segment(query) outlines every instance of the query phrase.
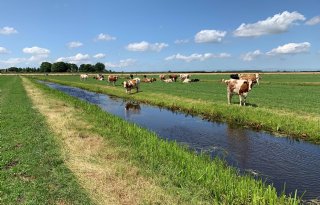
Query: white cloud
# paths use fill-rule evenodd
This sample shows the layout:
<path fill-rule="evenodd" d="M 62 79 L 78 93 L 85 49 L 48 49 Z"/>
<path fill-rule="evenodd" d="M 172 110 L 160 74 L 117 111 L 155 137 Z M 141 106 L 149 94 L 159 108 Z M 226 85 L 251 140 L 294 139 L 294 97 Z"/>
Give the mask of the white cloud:
<path fill-rule="evenodd" d="M 105 58 L 106 55 L 102 53 L 99 53 L 95 55 L 92 57 L 99 59 Z"/>
<path fill-rule="evenodd" d="M 83 43 L 82 43 L 78 41 L 72 41 L 74 42 L 70 42 L 67 44 L 68 48 L 71 48 L 69 49 L 74 48 L 75 48 L 83 46 Z"/>
<path fill-rule="evenodd" d="M 296 54 L 301 53 L 308 52 L 311 45 L 309 42 L 305 42 L 301 43 L 289 43 L 278 47 L 271 50 L 272 51 L 267 52 L 267 55 L 271 55 L 288 54 Z"/>
<path fill-rule="evenodd" d="M 230 54 L 226 53 L 221 53 L 217 55 L 212 53 L 207 53 L 201 54 L 195 53 L 188 56 L 182 55 L 179 52 L 178 54 L 170 56 L 164 59 L 167 60 L 182 60 L 186 62 L 197 61 L 203 61 L 208 59 L 217 58 L 226 58 L 231 56 Z"/>
<path fill-rule="evenodd" d="M 168 47 L 168 44 L 164 43 L 156 43 L 152 44 L 145 41 L 143 41 L 139 43 L 132 43 L 126 46 L 126 49 L 130 51 L 141 52 L 148 51 L 148 50 L 152 51 L 156 51 L 159 52 L 164 48 Z"/>
<path fill-rule="evenodd" d="M 269 17 L 265 20 L 256 22 L 256 23 L 251 24 L 247 24 L 243 23 L 234 31 L 234 35 L 240 37 L 247 37 L 260 36 L 270 34 L 275 34 L 282 33 L 288 31 L 290 26 L 294 24 L 297 21 L 304 21 L 305 17 L 301 14 L 295 11 L 293 12 L 284 11 L 283 13 L 274 15 L 273 17 Z"/>
<path fill-rule="evenodd" d="M 116 40 L 116 37 L 110 36 L 112 35 L 100 33 L 95 40 L 98 41 L 107 41 Z"/>
<path fill-rule="evenodd" d="M 320 24 L 320 16 L 316 16 L 310 19 L 305 23 L 308 25 L 313 25 Z"/>
<path fill-rule="evenodd" d="M 202 30 L 196 34 L 194 38 L 195 42 L 198 43 L 208 43 L 221 42 L 223 38 L 224 38 L 227 33 L 226 31 L 210 30 Z"/>
<path fill-rule="evenodd" d="M 264 54 L 259 50 L 256 50 L 252 52 L 249 52 L 245 54 L 241 57 L 243 61 L 251 61 L 260 56 Z"/>
<path fill-rule="evenodd" d="M 0 47 L 0 54 L 8 54 L 9 52 L 6 48 L 2 47 Z"/>
<path fill-rule="evenodd" d="M 66 57 L 61 57 L 56 60 L 56 62 L 62 62 L 73 63 L 77 64 L 84 63 L 89 63 L 90 57 L 88 54 L 83 54 L 79 53 L 74 56 Z"/>
<path fill-rule="evenodd" d="M 7 60 L 1 61 L 0 62 L 1 63 L 3 63 L 10 66 L 17 66 L 18 64 L 25 63 L 25 64 L 36 63 L 40 64 L 44 59 L 48 57 L 47 55 L 35 55 L 28 58 L 11 58 Z"/>
<path fill-rule="evenodd" d="M 23 52 L 28 54 L 39 55 L 48 55 L 50 52 L 51 51 L 45 48 L 41 48 L 36 46 L 33 47 L 27 48 L 29 47 L 27 47 L 23 49 Z"/>
<path fill-rule="evenodd" d="M 105 64 L 106 68 L 122 68 L 127 67 L 132 65 L 137 61 L 134 59 L 128 58 L 130 59 L 127 59 L 121 60 L 117 63 L 106 62 Z"/>
<path fill-rule="evenodd" d="M 11 27 L 4 27 L 0 29 L 0 34 L 7 35 L 18 33 L 19 32 L 15 29 Z"/>
<path fill-rule="evenodd" d="M 189 43 L 189 39 L 177 39 L 179 40 L 175 40 L 174 43 L 177 44 L 184 44 Z"/>

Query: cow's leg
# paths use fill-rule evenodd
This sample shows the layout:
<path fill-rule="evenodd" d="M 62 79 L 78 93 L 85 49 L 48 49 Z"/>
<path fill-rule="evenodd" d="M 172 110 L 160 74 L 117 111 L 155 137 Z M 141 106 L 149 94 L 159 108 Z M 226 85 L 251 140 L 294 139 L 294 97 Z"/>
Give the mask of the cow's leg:
<path fill-rule="evenodd" d="M 231 103 L 231 99 L 232 95 L 229 91 L 227 94 L 228 103 L 230 106 Z"/>
<path fill-rule="evenodd" d="M 242 106 L 242 95 L 239 95 L 239 98 L 240 104 L 238 105 Z"/>

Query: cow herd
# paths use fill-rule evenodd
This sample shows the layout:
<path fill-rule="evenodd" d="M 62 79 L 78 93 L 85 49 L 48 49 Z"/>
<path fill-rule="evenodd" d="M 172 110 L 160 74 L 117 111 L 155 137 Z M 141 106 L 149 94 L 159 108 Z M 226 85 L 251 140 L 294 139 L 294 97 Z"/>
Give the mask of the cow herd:
<path fill-rule="evenodd" d="M 249 92 L 255 84 L 259 84 L 260 76 L 258 73 L 254 74 L 250 74 L 244 73 L 246 74 L 231 74 L 229 80 L 222 80 L 227 86 L 227 98 L 228 104 L 231 104 L 231 99 L 233 95 L 239 95 L 240 106 L 246 105 L 246 99 Z M 131 89 L 136 89 L 136 92 L 139 92 L 140 84 L 141 82 L 148 83 L 152 83 L 156 81 L 156 78 L 148 78 L 145 74 L 142 80 L 139 78 L 134 78 L 132 74 L 122 83 L 127 93 L 131 93 Z M 160 80 L 165 83 L 170 83 L 177 82 L 178 78 L 183 83 L 199 82 L 199 79 L 191 79 L 191 74 L 174 74 L 166 75 L 162 74 L 158 76 Z M 108 83 L 115 85 L 120 76 L 115 75 L 109 75 L 107 79 Z M 101 74 L 96 74 L 93 78 L 97 80 L 104 80 L 104 76 Z M 88 74 L 80 74 L 80 80 L 84 80 L 88 79 Z"/>

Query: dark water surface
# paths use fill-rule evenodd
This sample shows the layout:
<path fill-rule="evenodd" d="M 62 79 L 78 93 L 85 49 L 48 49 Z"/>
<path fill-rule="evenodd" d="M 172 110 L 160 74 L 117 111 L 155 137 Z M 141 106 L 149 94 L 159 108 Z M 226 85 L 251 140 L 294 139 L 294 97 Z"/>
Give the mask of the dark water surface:
<path fill-rule="evenodd" d="M 320 198 L 320 146 L 304 142 L 295 141 L 288 138 L 279 138 L 263 132 L 258 132 L 247 129 L 237 127 L 233 127 L 225 123 L 221 123 L 209 122 L 198 117 L 187 116 L 182 113 L 177 113 L 157 107 L 124 100 L 120 98 L 110 97 L 104 94 L 100 94 L 87 91 L 77 88 L 50 83 L 45 83 L 50 87 L 99 106 L 104 110 L 120 117 L 128 121 L 133 122 L 156 133 L 161 137 L 167 139 L 174 140 L 182 144 L 185 144 L 198 151 L 206 151 L 213 157 L 218 155 L 223 158 L 231 165 L 238 168 L 243 172 L 248 172 L 258 177 L 262 177 L 268 183 L 272 183 L 277 189 L 279 193 L 283 190 L 283 185 L 285 184 L 286 193 L 293 193 L 297 188 L 299 197 L 305 191 L 304 200 Z"/>

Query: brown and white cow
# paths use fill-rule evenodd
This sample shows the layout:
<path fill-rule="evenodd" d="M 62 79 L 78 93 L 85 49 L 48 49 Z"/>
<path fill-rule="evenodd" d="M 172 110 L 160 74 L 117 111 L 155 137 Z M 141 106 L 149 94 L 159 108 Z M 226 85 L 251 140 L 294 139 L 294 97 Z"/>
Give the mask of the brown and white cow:
<path fill-rule="evenodd" d="M 181 81 L 185 81 L 183 80 L 188 79 L 192 76 L 189 74 L 180 74 L 180 77 Z"/>
<path fill-rule="evenodd" d="M 175 83 L 176 81 L 179 76 L 176 74 L 172 74 L 168 76 L 170 77 L 168 78 L 171 78 Z"/>
<path fill-rule="evenodd" d="M 131 93 L 131 89 L 132 89 L 136 88 L 136 92 L 139 92 L 140 80 L 140 78 L 136 78 L 126 81 L 123 82 L 124 88 L 126 89 L 126 93 Z"/>
<path fill-rule="evenodd" d="M 167 77 L 163 74 L 162 74 L 160 75 L 159 76 L 160 80 L 165 80 L 166 78 Z"/>
<path fill-rule="evenodd" d="M 250 80 L 254 82 L 252 83 L 257 83 L 259 86 L 259 81 L 261 77 L 260 77 L 259 73 L 252 74 L 248 73 L 244 73 L 246 74 L 237 74 L 239 75 L 239 79 L 244 80 Z"/>
<path fill-rule="evenodd" d="M 109 75 L 108 77 L 108 81 L 109 83 L 113 83 L 114 87 L 115 85 L 115 84 L 119 77 L 116 75 Z"/>
<path fill-rule="evenodd" d="M 239 95 L 240 105 L 241 106 L 246 104 L 246 99 L 249 91 L 251 90 L 254 83 L 250 80 L 244 80 L 238 79 L 240 80 L 235 79 L 232 79 L 228 80 L 221 80 L 227 84 L 227 94 L 228 104 L 231 104 L 231 99 L 233 95 Z"/>

